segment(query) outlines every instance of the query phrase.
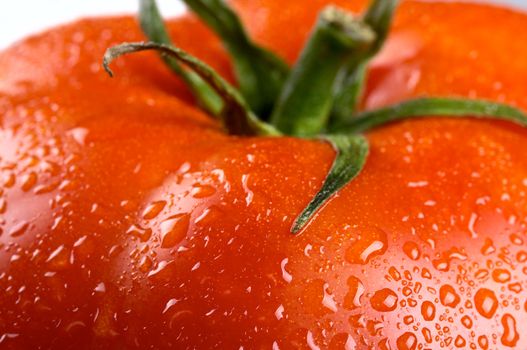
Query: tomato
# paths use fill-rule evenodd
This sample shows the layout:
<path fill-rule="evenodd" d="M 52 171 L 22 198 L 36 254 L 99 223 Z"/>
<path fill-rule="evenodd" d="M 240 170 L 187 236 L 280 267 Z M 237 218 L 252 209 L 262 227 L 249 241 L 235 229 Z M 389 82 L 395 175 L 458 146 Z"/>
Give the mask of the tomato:
<path fill-rule="evenodd" d="M 520 331 L 527 322 L 527 198 L 527 130 L 502 122 L 432 118 L 394 123 L 367 133 L 372 148 L 364 171 L 323 208 L 298 237 L 289 233 L 292 222 L 321 186 L 335 155 L 326 143 L 290 137 L 271 138 L 229 136 L 195 104 L 189 93 L 152 53 L 141 54 L 117 61 L 118 79 L 110 80 L 99 65 L 105 49 L 114 43 L 143 40 L 135 20 L 123 17 L 88 19 L 56 28 L 18 43 L 0 54 L 0 162 L 1 168 L 0 303 L 0 346 L 5 349 L 70 348 L 330 349 L 526 348 L 527 336 Z M 407 1 L 400 7 L 386 47 L 372 65 L 363 107 L 368 109 L 422 95 L 479 97 L 509 103 L 527 110 L 527 49 L 521 35 L 527 26 L 526 14 L 484 5 Z M 293 62 L 325 0 L 280 2 L 261 0 L 234 2 L 254 38 Z M 219 41 L 194 17 L 185 16 L 168 23 L 173 40 L 233 81 L 230 63 Z M 339 5 L 358 11 L 359 2 L 338 1 Z"/>

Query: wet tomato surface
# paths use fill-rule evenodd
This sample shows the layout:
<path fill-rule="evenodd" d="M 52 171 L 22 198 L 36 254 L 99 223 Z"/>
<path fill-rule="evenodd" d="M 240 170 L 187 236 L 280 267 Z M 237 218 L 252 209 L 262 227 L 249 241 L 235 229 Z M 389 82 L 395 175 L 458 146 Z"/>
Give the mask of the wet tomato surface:
<path fill-rule="evenodd" d="M 182 84 L 149 52 L 117 61 L 118 79 L 109 80 L 99 65 L 105 49 L 114 43 L 143 40 L 134 18 L 92 18 L 61 27 L 18 43 L 0 54 L 0 347 L 4 349 L 66 348 L 335 349 L 482 349 L 527 348 L 527 336 L 520 331 L 527 322 L 527 157 L 527 130 L 495 121 L 429 119 L 392 124 L 367 134 L 372 148 L 364 172 L 330 201 L 299 237 L 289 234 L 293 220 L 319 188 L 335 156 L 328 144 L 291 138 L 246 138 L 226 136 L 217 124 L 196 108 Z M 527 48 L 517 36 L 527 28 L 527 15 L 481 5 L 407 2 L 402 5 L 387 45 L 371 69 L 364 109 L 426 94 L 478 97 L 506 102 L 527 110 Z M 235 5 L 254 37 L 293 63 L 319 9 L 326 3 L 320 0 L 301 12 L 302 1 L 236 1 Z M 233 80 L 230 64 L 218 40 L 193 17 L 183 17 L 169 23 L 173 40 Z M 361 8 L 360 4 L 337 1 L 343 6 Z"/>

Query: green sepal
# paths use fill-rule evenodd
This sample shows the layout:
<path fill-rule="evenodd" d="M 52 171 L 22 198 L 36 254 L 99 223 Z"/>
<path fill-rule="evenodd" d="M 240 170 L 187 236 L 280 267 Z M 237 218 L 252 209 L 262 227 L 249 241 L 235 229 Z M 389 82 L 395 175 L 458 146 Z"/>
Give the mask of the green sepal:
<path fill-rule="evenodd" d="M 312 137 L 321 133 L 325 129 L 333 105 L 334 89 L 339 72 L 350 57 L 366 51 L 375 38 L 374 32 L 351 14 L 333 6 L 328 6 L 321 11 L 316 25 L 289 78 L 286 82 L 271 117 L 271 121 L 279 130 L 288 135 L 307 137 Z"/>
<path fill-rule="evenodd" d="M 340 74 L 339 82 L 335 91 L 335 101 L 332 112 L 331 123 L 340 123 L 352 117 L 359 107 L 363 92 L 366 79 L 367 66 L 369 62 L 379 51 L 383 45 L 389 32 L 395 10 L 399 1 L 397 0 L 373 0 L 363 17 L 362 21 L 370 27 L 375 32 L 376 36 L 374 41 L 368 50 L 361 56 L 355 56 L 349 60 L 346 66 Z"/>
<path fill-rule="evenodd" d="M 341 70 L 336 83 L 334 101 L 329 122 L 331 124 L 337 123 L 352 118 L 354 114 L 359 107 L 365 88 L 365 82 L 367 75 L 368 66 L 367 62 L 362 62 L 359 58 L 358 62 L 348 63 L 345 68 Z"/>
<path fill-rule="evenodd" d="M 190 9 L 197 15 L 218 35 L 229 52 L 232 58 L 235 72 L 241 92 L 256 115 L 266 116 L 270 113 L 286 79 L 289 74 L 289 68 L 286 63 L 272 52 L 257 45 L 250 39 L 236 13 L 222 0 L 183 0 Z"/>
<path fill-rule="evenodd" d="M 363 17 L 363 21 L 371 27 L 376 32 L 376 38 L 375 42 L 371 48 L 369 54 L 370 57 L 375 55 L 383 46 L 390 29 L 396 8 L 400 0 L 373 0 Z"/>
<path fill-rule="evenodd" d="M 223 103 L 221 98 L 215 92 L 199 75 L 192 71 L 186 70 L 178 64 L 177 60 L 162 54 L 162 58 L 168 67 L 182 79 L 190 89 L 197 100 L 198 104 L 205 110 L 213 116 L 217 117 L 221 111 Z M 150 41 L 160 44 L 172 45 L 172 43 L 168 33 L 165 27 L 163 19 L 160 13 L 155 0 L 140 0 L 139 20 L 143 31 Z"/>
<path fill-rule="evenodd" d="M 291 229 L 292 234 L 298 234 L 312 218 L 320 208 L 322 208 L 331 198 L 334 194 L 351 181 L 360 173 L 364 166 L 366 161 L 369 149 L 368 142 L 365 137 L 358 135 L 335 134 L 321 137 L 331 144 L 335 151 L 336 155 L 334 162 L 321 188 L 303 211 L 296 219 Z"/>
<path fill-rule="evenodd" d="M 421 98 L 410 100 L 391 106 L 370 111 L 362 112 L 355 117 L 331 128 L 332 132 L 341 132 L 358 134 L 389 123 L 406 119 L 415 118 L 435 117 L 446 118 L 462 118 L 469 117 L 496 120 L 503 120 L 515 123 L 525 127 L 527 124 L 527 115 L 517 108 L 504 104 L 483 100 L 470 100 L 458 98 Z"/>
<path fill-rule="evenodd" d="M 103 66 L 110 76 L 114 76 L 109 66 L 112 61 L 122 55 L 148 50 L 153 50 L 159 52 L 183 63 L 210 85 L 211 88 L 222 98 L 223 104 L 222 110 L 220 114 L 220 118 L 229 133 L 237 135 L 253 136 L 257 135 L 264 136 L 277 136 L 281 134 L 272 126 L 258 119 L 252 112 L 243 98 L 234 87 L 233 87 L 220 76 L 210 67 L 195 57 L 176 47 L 168 45 L 153 43 L 124 43 L 107 49 L 103 59 Z"/>

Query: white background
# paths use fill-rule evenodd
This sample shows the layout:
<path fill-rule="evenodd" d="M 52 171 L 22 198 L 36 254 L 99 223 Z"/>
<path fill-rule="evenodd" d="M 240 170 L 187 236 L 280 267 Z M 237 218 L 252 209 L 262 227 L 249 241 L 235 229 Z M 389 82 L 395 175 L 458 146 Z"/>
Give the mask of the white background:
<path fill-rule="evenodd" d="M 104 14 L 136 13 L 138 5 L 138 0 L 0 0 L 0 49 L 23 37 L 26 35 L 37 32 L 53 25 L 76 19 L 83 16 L 90 16 Z M 157 0 L 164 16 L 173 16 L 181 12 L 183 8 L 181 1 L 177 0 Z M 494 0 L 495 3 L 518 6 L 527 9 L 527 0 Z"/>
<path fill-rule="evenodd" d="M 81 17 L 108 14 L 137 13 L 139 0 L 0 0 L 0 48 L 5 47 L 15 41 L 29 34 L 35 33 L 51 26 L 73 20 Z M 164 16 L 168 17 L 173 16 L 183 11 L 184 7 L 181 1 L 177 0 L 158 0 L 158 4 Z"/>

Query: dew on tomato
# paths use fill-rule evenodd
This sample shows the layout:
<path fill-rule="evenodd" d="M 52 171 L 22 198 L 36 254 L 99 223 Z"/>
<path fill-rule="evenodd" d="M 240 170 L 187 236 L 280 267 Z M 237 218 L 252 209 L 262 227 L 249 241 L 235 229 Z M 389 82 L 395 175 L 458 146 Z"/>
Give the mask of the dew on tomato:
<path fill-rule="evenodd" d="M 511 347 L 515 347 L 519 339 L 519 335 L 516 326 L 516 321 L 513 316 L 509 314 L 504 314 L 501 321 L 503 328 L 503 334 L 501 338 L 501 342 L 504 346 Z"/>

